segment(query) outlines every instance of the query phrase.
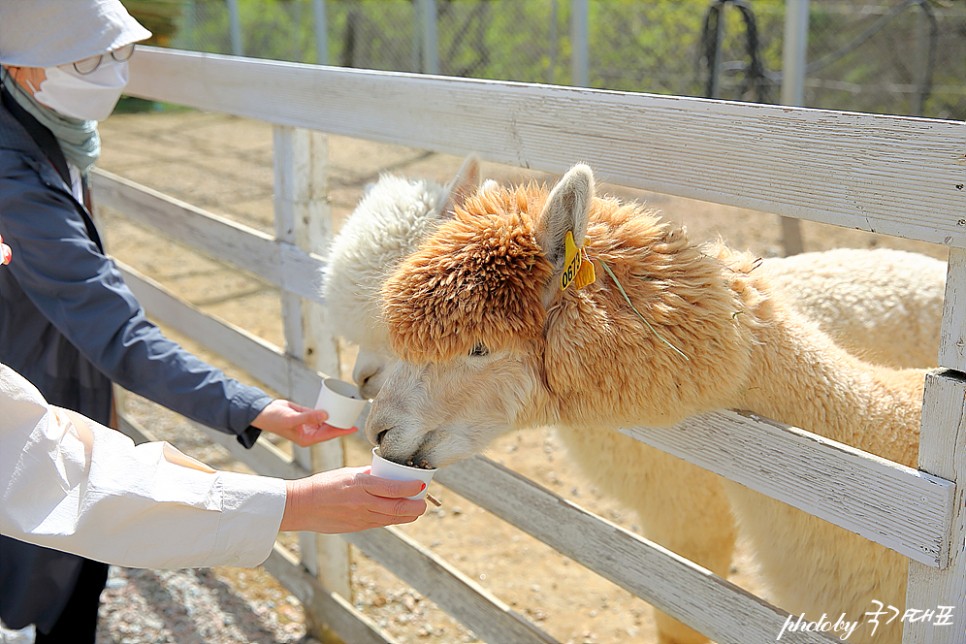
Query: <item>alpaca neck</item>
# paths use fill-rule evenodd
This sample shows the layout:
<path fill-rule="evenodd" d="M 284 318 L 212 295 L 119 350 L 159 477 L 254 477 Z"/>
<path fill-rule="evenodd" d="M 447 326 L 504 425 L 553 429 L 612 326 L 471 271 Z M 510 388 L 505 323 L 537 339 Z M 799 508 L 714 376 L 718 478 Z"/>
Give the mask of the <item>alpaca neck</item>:
<path fill-rule="evenodd" d="M 842 349 L 810 322 L 779 303 L 771 302 L 771 313 L 756 333 L 758 342 L 755 348 L 748 380 L 733 407 L 747 410 L 910 465 L 915 461 L 922 390 L 923 372 L 915 370 L 896 371 L 864 363 Z"/>

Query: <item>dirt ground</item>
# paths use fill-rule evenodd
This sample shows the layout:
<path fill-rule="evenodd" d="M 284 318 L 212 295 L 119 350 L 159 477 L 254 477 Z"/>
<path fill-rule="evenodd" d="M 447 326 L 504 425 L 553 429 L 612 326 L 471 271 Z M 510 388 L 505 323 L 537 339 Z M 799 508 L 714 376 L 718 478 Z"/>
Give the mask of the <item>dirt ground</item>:
<path fill-rule="evenodd" d="M 440 486 L 432 490 L 444 503 L 404 530 L 454 564 L 517 611 L 529 617 L 554 638 L 564 642 L 652 642 L 654 633 L 648 605 Z M 98 166 L 215 213 L 265 231 L 272 231 L 273 164 L 271 126 L 221 115 L 192 112 L 153 112 L 115 115 L 102 124 L 103 156 Z M 274 290 L 254 277 L 197 256 L 107 212 L 102 213 L 109 251 L 207 312 L 279 345 L 283 344 L 279 300 Z M 352 211 L 366 185 L 384 172 L 447 181 L 462 161 L 456 157 L 335 136 L 329 138 L 331 205 L 336 226 Z M 401 642 L 476 642 L 476 638 L 391 575 L 355 551 L 354 556 L 354 603 Z M 485 454 L 609 520 L 637 531 L 636 517 L 608 499 L 572 467 L 550 428 L 506 435 L 492 445 Z M 768 256 L 782 254 L 781 228 L 777 216 L 604 185 L 600 190 L 643 201 L 686 224 L 693 239 L 706 239 L 721 235 L 730 245 Z M 946 259 L 941 247 L 805 222 L 802 227 L 805 249 L 887 246 L 918 251 Z M 176 418 L 136 399 L 132 408 L 160 435 L 216 467 L 236 467 L 221 449 L 185 432 Z M 241 597 L 273 596 L 281 608 L 277 619 L 287 623 L 304 622 L 300 607 L 284 600 L 286 593 L 263 572 L 215 568 L 215 576 Z M 257 384 L 257 379 L 177 335 L 187 346 L 242 379 Z M 516 180 L 530 176 L 515 168 L 484 163 L 484 175 L 499 180 Z M 736 581 L 754 589 L 753 565 L 746 556 L 736 561 Z M 349 443 L 349 465 L 369 463 L 364 449 Z M 347 346 L 343 362 L 345 375 L 351 374 L 352 348 Z"/>

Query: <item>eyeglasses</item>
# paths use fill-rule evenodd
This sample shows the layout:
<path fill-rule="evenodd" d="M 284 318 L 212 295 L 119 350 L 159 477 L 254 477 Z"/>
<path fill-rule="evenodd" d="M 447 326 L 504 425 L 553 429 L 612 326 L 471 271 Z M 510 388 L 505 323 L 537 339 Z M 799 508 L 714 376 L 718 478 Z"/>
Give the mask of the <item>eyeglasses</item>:
<path fill-rule="evenodd" d="M 135 48 L 135 44 L 131 43 L 105 54 L 94 55 L 73 63 L 73 67 L 78 74 L 85 75 L 93 73 L 101 64 L 106 56 L 109 56 L 116 61 L 121 62 L 127 61 L 133 55 Z"/>

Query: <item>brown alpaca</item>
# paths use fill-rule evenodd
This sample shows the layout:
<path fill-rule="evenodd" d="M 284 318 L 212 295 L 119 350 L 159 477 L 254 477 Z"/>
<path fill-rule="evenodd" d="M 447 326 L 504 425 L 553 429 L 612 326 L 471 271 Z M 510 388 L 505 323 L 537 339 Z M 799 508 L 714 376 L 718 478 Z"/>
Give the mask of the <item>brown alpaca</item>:
<path fill-rule="evenodd" d="M 588 167 L 575 166 L 549 194 L 536 186 L 482 191 L 470 199 L 397 269 L 384 288 L 385 314 L 394 350 L 405 360 L 394 369 L 372 407 L 366 432 L 388 458 L 442 466 L 481 451 L 497 435 L 511 429 L 555 425 L 575 458 L 600 485 L 647 516 L 685 516 L 672 526 L 644 525 L 646 535 L 725 576 L 735 535 L 725 529 L 716 553 L 687 539 L 732 523 L 717 515 L 729 512 L 725 493 L 751 542 L 774 601 L 786 610 L 815 620 L 823 613 L 860 621 L 876 600 L 903 608 L 907 561 L 893 551 L 734 484 L 712 485 L 708 505 L 680 514 L 679 503 L 694 503 L 694 491 L 651 487 L 651 477 L 666 468 L 681 468 L 698 479 L 721 480 L 615 432 L 619 427 L 671 425 L 696 414 L 719 409 L 744 409 L 815 432 L 907 465 L 915 465 L 924 371 L 875 368 L 849 355 L 772 292 L 753 257 L 716 245 L 700 247 L 689 242 L 683 231 L 645 212 L 637 205 L 593 197 L 593 177 Z M 583 288 L 560 289 L 568 231 L 596 267 L 597 280 Z M 696 641 L 694 632 L 664 618 L 659 624 L 663 641 Z M 875 642 L 900 641 L 901 625 L 879 626 Z M 870 626 L 863 622 L 849 641 L 870 641 Z M 606 269 L 611 270 L 633 304 L 629 304 Z"/>

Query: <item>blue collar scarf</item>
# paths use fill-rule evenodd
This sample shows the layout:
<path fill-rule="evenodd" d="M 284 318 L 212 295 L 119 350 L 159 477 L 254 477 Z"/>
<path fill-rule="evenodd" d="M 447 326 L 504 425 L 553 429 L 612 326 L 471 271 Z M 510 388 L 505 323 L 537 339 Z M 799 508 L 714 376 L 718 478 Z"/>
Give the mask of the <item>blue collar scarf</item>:
<path fill-rule="evenodd" d="M 1 68 L 0 81 L 18 104 L 35 118 L 55 136 L 68 162 L 77 167 L 81 174 L 86 176 L 100 155 L 100 142 L 96 120 L 82 120 L 64 116 L 38 102 L 12 79 L 5 68 Z"/>

